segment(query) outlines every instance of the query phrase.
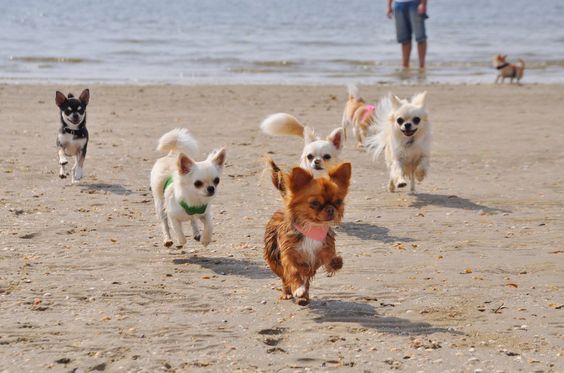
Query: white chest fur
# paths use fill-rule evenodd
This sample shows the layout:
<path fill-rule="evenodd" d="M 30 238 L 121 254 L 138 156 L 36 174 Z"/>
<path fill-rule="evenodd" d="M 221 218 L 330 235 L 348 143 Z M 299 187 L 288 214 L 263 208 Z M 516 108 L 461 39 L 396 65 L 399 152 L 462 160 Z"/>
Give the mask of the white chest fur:
<path fill-rule="evenodd" d="M 322 246 L 324 241 L 313 240 L 313 239 L 306 237 L 305 236 L 302 242 L 301 241 L 300 251 L 307 257 L 310 264 L 314 264 L 314 263 L 316 259 L 317 253 Z"/>
<path fill-rule="evenodd" d="M 82 149 L 86 143 L 86 138 L 74 139 L 74 135 L 66 133 L 62 134 L 58 134 L 58 139 L 66 154 L 70 156 L 75 155 L 79 153 L 80 149 Z"/>

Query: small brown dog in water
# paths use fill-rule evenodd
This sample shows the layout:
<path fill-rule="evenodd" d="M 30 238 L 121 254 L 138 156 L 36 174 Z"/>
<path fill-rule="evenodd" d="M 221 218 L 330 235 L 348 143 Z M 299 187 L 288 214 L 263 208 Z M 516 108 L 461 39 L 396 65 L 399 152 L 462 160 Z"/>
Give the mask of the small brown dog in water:
<path fill-rule="evenodd" d="M 513 83 L 515 78 L 518 84 L 520 81 L 523 77 L 525 68 L 525 63 L 522 59 L 518 59 L 518 61 L 515 65 L 506 61 L 507 55 L 497 54 L 493 59 L 493 65 L 499 72 L 495 82 L 497 84 L 501 78 L 502 84 L 506 78 L 510 78 L 510 82 Z"/>

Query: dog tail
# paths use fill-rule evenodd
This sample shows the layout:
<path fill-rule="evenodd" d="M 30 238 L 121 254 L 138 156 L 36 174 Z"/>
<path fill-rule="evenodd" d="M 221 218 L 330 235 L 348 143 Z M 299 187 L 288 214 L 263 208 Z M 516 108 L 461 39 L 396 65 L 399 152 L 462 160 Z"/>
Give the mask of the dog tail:
<path fill-rule="evenodd" d="M 388 121 L 392 110 L 391 94 L 388 95 L 380 100 L 377 107 L 375 117 L 375 125 L 371 127 L 375 130 L 371 135 L 366 137 L 364 144 L 368 151 L 372 152 L 373 158 L 377 159 L 381 154 L 385 148 L 386 144 L 386 138 L 389 125 Z"/>
<path fill-rule="evenodd" d="M 263 132 L 266 134 L 274 136 L 295 136 L 304 138 L 304 133 L 306 126 L 299 122 L 297 118 L 289 114 L 283 113 L 276 113 L 269 116 L 263 120 L 260 126 Z"/>
<path fill-rule="evenodd" d="M 348 92 L 348 99 L 351 100 L 351 99 L 358 100 L 362 100 L 362 96 L 361 98 L 360 93 L 358 86 L 354 84 L 350 84 L 347 86 Z"/>
<path fill-rule="evenodd" d="M 266 159 L 267 165 L 271 170 L 271 179 L 272 183 L 275 187 L 277 189 L 280 191 L 282 196 L 284 197 L 286 190 L 283 173 L 279 166 L 270 158 L 268 156 Z"/>
<path fill-rule="evenodd" d="M 157 150 L 166 153 L 168 152 L 183 153 L 190 156 L 194 156 L 198 151 L 198 145 L 196 141 L 192 136 L 188 130 L 184 128 L 177 128 L 168 132 L 161 136 L 158 143 Z"/>

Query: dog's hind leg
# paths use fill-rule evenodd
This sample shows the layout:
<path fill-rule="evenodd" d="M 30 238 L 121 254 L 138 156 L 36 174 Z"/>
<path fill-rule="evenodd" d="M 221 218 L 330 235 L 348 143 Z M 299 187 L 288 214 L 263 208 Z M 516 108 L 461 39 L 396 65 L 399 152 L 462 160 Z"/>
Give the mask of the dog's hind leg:
<path fill-rule="evenodd" d="M 167 214 L 163 206 L 162 201 L 159 197 L 154 193 L 155 208 L 157 217 L 161 223 L 161 227 L 164 237 L 163 244 L 166 248 L 172 246 L 173 242 L 171 238 L 169 225 L 168 218 Z"/>
<path fill-rule="evenodd" d="M 65 168 L 64 166 L 68 164 L 68 159 L 67 159 L 63 149 L 61 148 L 59 148 L 58 152 L 60 169 L 59 170 L 59 177 L 62 178 L 66 178 Z"/>
<path fill-rule="evenodd" d="M 175 233 L 176 233 L 178 241 L 177 246 L 179 248 L 183 247 L 186 243 L 186 239 L 184 233 L 182 229 L 182 222 L 176 219 L 170 219 L 170 222 Z"/>

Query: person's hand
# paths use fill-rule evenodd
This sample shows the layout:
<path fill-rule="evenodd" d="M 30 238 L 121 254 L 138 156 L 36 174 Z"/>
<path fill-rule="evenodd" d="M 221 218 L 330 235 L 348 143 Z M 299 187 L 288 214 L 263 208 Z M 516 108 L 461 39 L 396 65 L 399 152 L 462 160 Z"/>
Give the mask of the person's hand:
<path fill-rule="evenodd" d="M 417 10 L 419 14 L 426 14 L 427 10 L 427 6 L 423 2 L 419 4 Z"/>
<path fill-rule="evenodd" d="M 387 17 L 391 19 L 393 15 L 393 11 L 391 6 L 388 6 L 387 9 Z"/>

